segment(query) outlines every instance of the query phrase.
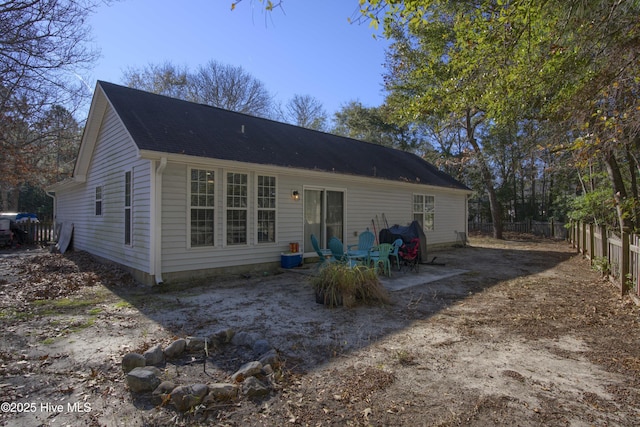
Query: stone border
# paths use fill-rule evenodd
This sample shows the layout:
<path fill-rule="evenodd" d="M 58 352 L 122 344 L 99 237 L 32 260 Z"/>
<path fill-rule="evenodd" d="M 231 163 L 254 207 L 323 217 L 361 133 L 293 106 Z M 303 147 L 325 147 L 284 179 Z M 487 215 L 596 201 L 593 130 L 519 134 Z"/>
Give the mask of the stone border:
<path fill-rule="evenodd" d="M 236 333 L 231 329 L 221 329 L 207 337 L 189 337 L 175 340 L 163 349 L 161 345 L 157 345 L 142 353 L 127 353 L 122 360 L 122 368 L 126 376 L 126 384 L 133 393 L 151 393 L 153 401 L 160 404 L 170 401 L 179 412 L 186 412 L 201 404 L 205 405 L 213 402 L 234 400 L 242 396 L 250 398 L 266 396 L 273 390 L 273 371 L 279 367 L 281 362 L 277 351 L 267 341 L 254 334 L 243 332 Z M 218 383 L 178 385 L 171 381 L 162 379 L 163 371 L 157 367 L 165 364 L 166 360 L 175 359 L 186 353 L 195 352 L 204 352 L 208 354 L 208 349 L 220 348 L 224 344 L 249 347 L 257 354 L 261 355 L 257 360 L 249 361 L 241 366 L 230 378 L 230 382 Z M 266 377 L 267 383 L 261 381 L 257 376 Z"/>

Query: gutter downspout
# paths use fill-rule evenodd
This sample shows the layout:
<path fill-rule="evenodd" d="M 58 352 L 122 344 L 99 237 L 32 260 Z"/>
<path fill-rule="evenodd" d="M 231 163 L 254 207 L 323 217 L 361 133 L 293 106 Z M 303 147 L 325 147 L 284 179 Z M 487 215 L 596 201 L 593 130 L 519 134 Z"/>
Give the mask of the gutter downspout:
<path fill-rule="evenodd" d="M 151 213 L 152 218 L 151 243 L 153 272 L 155 278 L 155 282 L 159 285 L 163 283 L 162 274 L 162 176 L 167 164 L 167 157 L 162 157 L 155 171 L 154 178 L 153 202 L 151 206 L 153 210 Z"/>

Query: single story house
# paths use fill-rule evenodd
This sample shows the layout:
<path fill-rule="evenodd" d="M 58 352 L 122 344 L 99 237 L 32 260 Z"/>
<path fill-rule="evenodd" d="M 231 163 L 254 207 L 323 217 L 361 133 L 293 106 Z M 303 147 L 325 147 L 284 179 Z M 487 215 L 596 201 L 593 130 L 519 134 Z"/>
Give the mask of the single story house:
<path fill-rule="evenodd" d="M 372 228 L 375 216 L 382 227 L 382 213 L 390 224 L 405 225 L 416 219 L 422 224 L 430 246 L 455 243 L 458 231 L 466 231 L 468 188 L 416 155 L 387 147 L 159 95 L 100 81 L 96 86 L 72 178 L 54 185 L 48 190 L 54 199 L 55 220 L 57 224 L 73 224 L 72 247 L 120 264 L 134 273 L 137 279 L 150 284 L 208 276 L 235 268 L 262 269 L 279 264 L 282 253 L 288 251 L 290 242 L 297 242 L 305 257 L 316 256 L 309 236 L 314 233 L 323 247 L 333 235 L 347 244 L 357 244 L 359 232 Z"/>

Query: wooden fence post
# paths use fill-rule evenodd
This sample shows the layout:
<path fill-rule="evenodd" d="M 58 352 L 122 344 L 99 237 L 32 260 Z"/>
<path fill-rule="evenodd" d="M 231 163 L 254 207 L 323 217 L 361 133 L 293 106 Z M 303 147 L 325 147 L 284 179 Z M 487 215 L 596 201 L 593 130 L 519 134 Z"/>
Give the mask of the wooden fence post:
<path fill-rule="evenodd" d="M 602 255 L 604 258 L 608 259 L 608 238 L 607 229 L 605 225 L 602 225 L 601 227 L 600 225 L 601 235 Z"/>
<path fill-rule="evenodd" d="M 578 227 L 578 250 L 580 254 L 584 254 L 584 243 L 586 235 L 585 230 L 584 223 L 580 220 Z"/>
<path fill-rule="evenodd" d="M 627 277 L 629 273 L 630 269 L 630 237 L 628 231 L 621 231 L 622 243 L 622 256 L 620 272 L 621 276 L 620 278 L 621 288 L 621 295 L 624 295 L 626 289 L 626 285 Z"/>
<path fill-rule="evenodd" d="M 596 247 L 596 241 L 595 237 L 593 233 L 593 223 L 589 223 L 589 248 L 588 250 L 589 254 L 589 258 L 591 261 L 591 265 L 593 265 L 593 260 Z"/>
<path fill-rule="evenodd" d="M 572 246 L 573 248 L 573 220 L 570 220 L 569 222 L 570 226 L 568 230 L 567 237 L 569 242 Z"/>

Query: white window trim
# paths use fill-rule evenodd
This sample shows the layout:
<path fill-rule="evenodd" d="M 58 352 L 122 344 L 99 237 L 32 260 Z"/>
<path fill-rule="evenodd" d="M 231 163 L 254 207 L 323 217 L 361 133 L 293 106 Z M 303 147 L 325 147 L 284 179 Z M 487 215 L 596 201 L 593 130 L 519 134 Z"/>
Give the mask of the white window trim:
<path fill-rule="evenodd" d="M 303 185 L 303 193 L 302 199 L 304 199 L 304 193 L 306 190 L 317 191 L 323 191 L 325 194 L 325 201 L 326 201 L 326 192 L 330 191 L 343 193 L 343 234 L 340 241 L 346 242 L 347 234 L 348 220 L 349 222 L 348 214 L 349 210 L 348 201 L 349 200 L 348 193 L 348 189 L 345 187 L 319 186 L 320 185 Z M 325 202 L 323 209 L 323 215 L 326 222 L 326 214 L 327 216 L 326 208 L 326 204 Z M 304 203 L 303 205 L 302 226 L 304 230 Z M 326 233 L 325 228 L 321 232 Z M 315 253 L 312 248 L 310 252 Z M 325 242 L 325 246 L 326 244 L 329 242 Z M 310 241 L 308 244 L 310 245 Z"/>
<path fill-rule="evenodd" d="M 190 166 L 187 168 L 186 185 L 186 228 L 186 245 L 188 250 L 208 250 L 219 246 L 220 239 L 216 231 L 218 229 L 217 224 L 219 221 L 218 209 L 219 199 L 218 195 L 220 191 L 219 177 L 221 172 L 215 168 L 204 166 Z M 214 206 L 206 208 L 213 210 L 214 221 L 213 228 L 213 245 L 192 246 L 191 241 L 191 212 L 192 208 L 191 201 L 191 178 L 192 170 L 202 170 L 214 172 Z"/>
<path fill-rule="evenodd" d="M 93 191 L 93 209 L 94 217 L 103 217 L 104 215 L 104 186 L 101 184 L 97 185 L 95 185 Z M 98 201 L 100 202 L 100 213 L 98 214 L 96 209 Z M 100 197 L 98 200 L 97 194 L 97 190 L 100 189 Z"/>
<path fill-rule="evenodd" d="M 248 246 L 251 244 L 250 239 L 252 235 L 250 229 L 252 223 L 251 212 L 252 195 L 251 193 L 252 185 L 251 180 L 253 174 L 246 171 L 243 172 L 235 170 L 222 170 L 223 178 L 223 195 L 222 195 L 224 215 L 222 227 L 223 229 L 222 243 L 223 247 L 239 247 Z M 244 208 L 236 208 L 234 207 L 230 208 L 227 203 L 228 191 L 227 193 L 228 185 L 228 175 L 231 174 L 245 175 L 247 178 L 247 206 Z M 230 210 L 246 210 L 246 240 L 244 243 L 230 244 L 228 242 L 228 234 L 227 236 L 228 228 L 227 226 L 228 222 L 228 214 Z"/>
<path fill-rule="evenodd" d="M 279 180 L 276 174 L 256 173 L 255 176 L 254 195 L 253 199 L 254 207 L 254 223 L 255 221 L 254 240 L 257 245 L 263 246 L 272 245 L 277 245 L 279 240 L 278 235 L 278 190 Z M 275 208 L 259 208 L 258 203 L 258 193 L 259 177 L 271 177 L 275 179 L 274 195 L 275 203 Z M 274 242 L 260 242 L 258 234 L 259 230 L 258 222 L 259 216 L 259 211 L 273 211 L 275 215 L 275 219 Z"/>
<path fill-rule="evenodd" d="M 436 220 L 435 216 L 436 208 L 436 196 L 432 194 L 424 193 L 413 193 L 411 202 L 412 216 L 413 216 L 419 213 L 422 215 L 422 224 L 423 232 L 427 233 L 432 232 L 436 230 Z M 433 202 L 433 208 L 431 212 L 433 218 L 431 230 L 426 228 L 426 223 L 425 218 L 428 212 L 426 210 L 426 198 L 428 197 L 432 198 Z M 420 196 L 423 198 L 422 203 L 422 211 L 418 212 L 414 210 L 415 198 L 416 196 Z"/>
<path fill-rule="evenodd" d="M 133 221 L 134 217 L 133 212 L 134 199 L 133 195 L 134 191 L 134 187 L 133 183 L 134 177 L 133 170 L 129 169 L 124 171 L 125 188 L 123 212 L 126 213 L 127 209 L 129 209 L 129 243 L 126 242 L 126 233 L 123 237 L 124 245 L 128 247 L 134 247 L 134 225 Z M 126 200 L 126 175 L 128 172 L 130 175 L 130 183 L 129 181 L 130 189 L 129 199 L 129 204 L 127 207 Z"/>

